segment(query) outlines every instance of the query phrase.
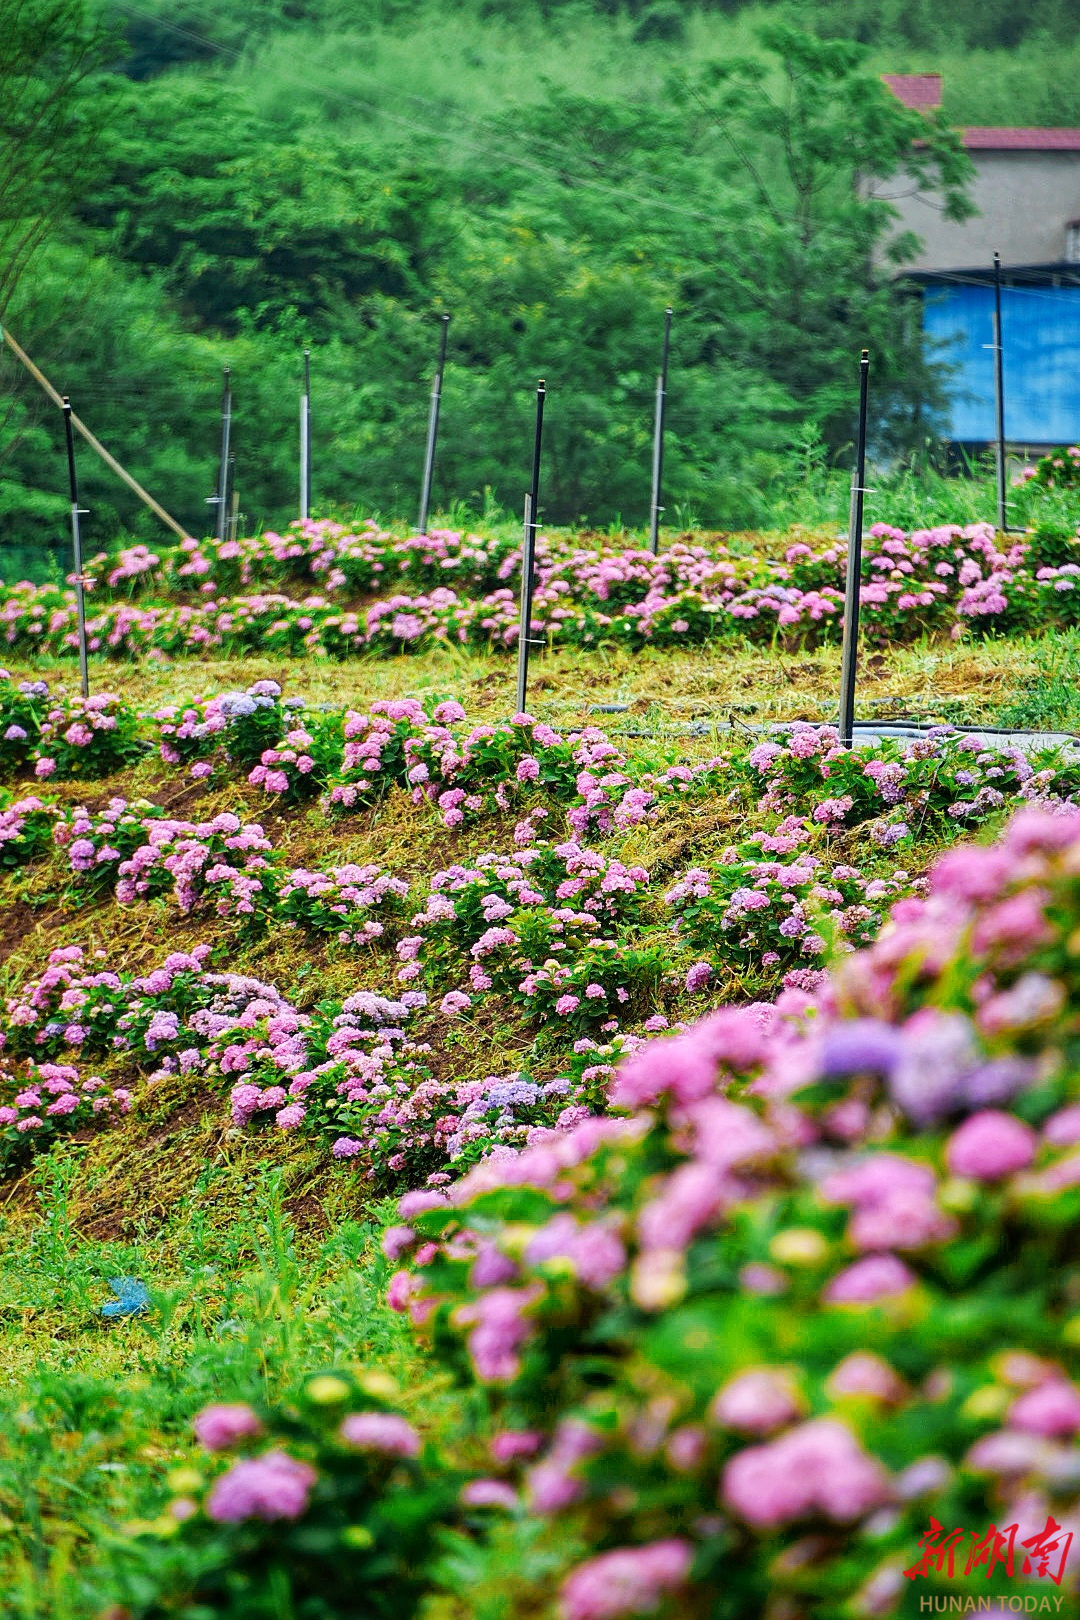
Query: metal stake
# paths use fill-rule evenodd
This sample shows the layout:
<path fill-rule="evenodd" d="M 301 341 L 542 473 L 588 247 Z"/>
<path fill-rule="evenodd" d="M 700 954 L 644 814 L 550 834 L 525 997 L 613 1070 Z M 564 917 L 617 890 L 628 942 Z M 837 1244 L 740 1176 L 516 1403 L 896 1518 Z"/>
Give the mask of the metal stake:
<path fill-rule="evenodd" d="M 222 426 L 218 484 L 216 499 L 216 536 L 219 541 L 226 539 L 232 403 L 231 399 L 230 368 L 225 365 L 223 373 L 223 388 L 221 418 Z"/>
<path fill-rule="evenodd" d="M 524 504 L 523 546 L 520 596 L 516 713 L 524 712 L 526 699 L 530 642 L 531 590 L 534 556 L 531 538 L 533 532 L 531 522 L 531 495 L 526 492 Z"/>
<path fill-rule="evenodd" d="M 305 521 L 310 517 L 311 499 L 311 455 L 310 432 L 310 349 L 304 349 L 304 380 L 300 411 L 300 518 Z"/>
<path fill-rule="evenodd" d="M 1006 475 L 1004 411 L 1002 322 L 1001 283 L 1001 262 L 999 252 L 994 253 L 994 336 L 995 384 L 996 464 L 998 527 L 1001 532 L 1007 532 Z"/>
<path fill-rule="evenodd" d="M 63 395 L 62 408 L 64 417 L 68 466 L 77 614 L 81 687 L 84 701 L 89 695 L 83 564 L 80 525 L 80 517 L 85 509 L 79 508 L 71 405 L 68 397 Z"/>
<path fill-rule="evenodd" d="M 544 379 L 540 379 L 537 386 L 536 412 L 531 487 L 526 499 L 523 544 L 517 680 L 517 712 L 524 712 L 527 691 L 529 655 L 531 644 L 531 623 L 535 578 L 535 553 L 543 420 L 546 388 Z"/>
<path fill-rule="evenodd" d="M 665 313 L 665 325 L 661 369 L 657 378 L 655 408 L 649 550 L 654 556 L 658 553 L 660 515 L 665 508 L 660 504 L 663 454 L 663 441 L 670 334 L 673 311 L 669 306 Z"/>
<path fill-rule="evenodd" d="M 845 595 L 845 608 L 840 696 L 840 738 L 843 745 L 850 748 L 853 744 L 855 688 L 858 646 L 861 562 L 864 500 L 869 360 L 869 351 L 862 350 L 860 366 L 860 391 L 856 462 L 852 483 Z"/>
<path fill-rule="evenodd" d="M 419 535 L 426 535 L 430 502 L 443 376 L 447 346 L 448 326 L 451 318 L 448 312 L 441 315 L 441 330 L 439 352 L 432 388 L 423 478 L 417 530 Z"/>

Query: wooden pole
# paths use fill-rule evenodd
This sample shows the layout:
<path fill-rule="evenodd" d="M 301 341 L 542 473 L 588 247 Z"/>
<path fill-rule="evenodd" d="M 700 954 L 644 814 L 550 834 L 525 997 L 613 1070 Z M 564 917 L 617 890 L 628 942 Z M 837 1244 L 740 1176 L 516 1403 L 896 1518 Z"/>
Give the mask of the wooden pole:
<path fill-rule="evenodd" d="M 189 538 L 186 531 L 121 465 L 105 448 L 75 413 L 71 411 L 71 424 L 104 462 L 139 498 L 157 517 L 181 539 Z M 63 409 L 63 398 L 15 340 L 8 329 L 0 327 L 0 337 L 56 405 Z"/>
<path fill-rule="evenodd" d="M 546 395 L 545 379 L 539 379 L 537 390 L 531 485 L 526 501 L 524 525 L 517 683 L 517 712 L 523 712 L 526 706 L 529 659 L 532 644 L 531 623 L 535 578 L 535 551 L 539 496 L 543 420 Z"/>
<path fill-rule="evenodd" d="M 530 643 L 531 593 L 530 584 L 533 575 L 534 557 L 534 531 L 531 521 L 532 511 L 531 494 L 527 492 L 525 496 L 520 601 L 516 696 L 516 712 L 523 712 L 526 705 Z"/>
<path fill-rule="evenodd" d="M 230 447 L 232 407 L 231 396 L 231 368 L 227 365 L 223 369 L 223 387 L 221 413 L 221 440 L 218 483 L 216 498 L 216 537 L 220 542 L 227 538 L 229 481 L 231 468 Z"/>

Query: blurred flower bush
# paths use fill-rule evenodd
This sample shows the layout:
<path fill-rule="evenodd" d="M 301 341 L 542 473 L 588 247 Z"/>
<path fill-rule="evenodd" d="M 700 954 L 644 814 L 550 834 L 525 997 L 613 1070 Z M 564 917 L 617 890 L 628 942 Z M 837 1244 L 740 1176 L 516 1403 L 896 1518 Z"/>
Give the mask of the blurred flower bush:
<path fill-rule="evenodd" d="M 382 1244 L 394 1271 L 387 1294 L 435 1358 L 486 1396 L 488 1462 L 469 1464 L 457 1501 L 529 1517 L 591 1550 L 561 1577 L 562 1618 L 770 1613 L 888 1615 L 910 1591 L 948 1593 L 947 1571 L 923 1557 L 938 1525 L 963 1527 L 956 1559 L 993 1595 L 1016 1590 L 987 1560 L 988 1525 L 1018 1526 L 1016 1542 L 1051 1550 L 1079 1528 L 1080 1286 L 1073 1235 L 1080 1206 L 1080 1087 L 1076 1078 L 1077 936 L 1080 931 L 1080 815 L 1029 807 L 1012 820 L 999 844 L 955 847 L 935 864 L 926 896 L 902 898 L 875 944 L 840 959 L 814 995 L 788 989 L 774 1002 L 721 1010 L 679 1034 L 638 1045 L 606 1079 L 609 1111 L 562 1131 L 533 1130 L 521 1150 L 486 1157 L 455 1183 L 445 1176 L 403 1196 Z M 206 1546 L 225 1510 L 246 1526 L 243 1558 L 277 1556 L 272 1515 L 317 1531 L 340 1490 L 370 1490 L 369 1462 L 352 1460 L 344 1422 L 325 1454 L 319 1424 L 288 1411 L 242 1431 L 264 1459 L 258 1478 L 237 1463 L 182 1511 L 173 1545 Z M 1031 1555 L 1022 1592 L 1072 1592 L 1077 1572 Z M 403 1456 L 420 1448 L 402 1427 L 366 1419 L 365 1444 Z"/>

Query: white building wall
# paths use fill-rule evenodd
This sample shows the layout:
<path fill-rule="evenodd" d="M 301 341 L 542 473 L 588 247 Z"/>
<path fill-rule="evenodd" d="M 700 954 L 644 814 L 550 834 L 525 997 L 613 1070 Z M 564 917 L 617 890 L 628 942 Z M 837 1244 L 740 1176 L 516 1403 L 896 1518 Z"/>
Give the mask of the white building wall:
<path fill-rule="evenodd" d="M 890 200 L 900 215 L 897 230 L 912 230 L 924 241 L 924 249 L 908 268 L 935 270 L 970 268 L 992 264 L 994 251 L 1000 252 L 1003 266 L 1057 263 L 1065 259 L 1068 222 L 1080 217 L 1080 151 L 977 150 L 969 152 L 977 172 L 969 194 L 980 213 L 960 225 L 944 218 L 939 197 L 921 193 L 901 178 L 874 186 L 875 194 Z"/>

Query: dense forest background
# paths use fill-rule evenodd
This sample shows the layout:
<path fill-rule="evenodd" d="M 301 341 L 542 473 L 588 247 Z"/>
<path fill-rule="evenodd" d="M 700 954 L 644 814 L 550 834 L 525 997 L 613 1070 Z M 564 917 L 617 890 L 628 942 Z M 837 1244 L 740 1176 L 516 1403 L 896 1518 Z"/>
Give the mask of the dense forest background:
<path fill-rule="evenodd" d="M 527 479 L 535 379 L 549 383 L 544 512 L 551 521 L 642 522 L 647 510 L 653 393 L 665 304 L 674 305 L 667 464 L 668 517 L 731 526 L 759 521 L 774 486 L 846 451 L 857 349 L 875 352 L 875 444 L 895 457 L 933 455 L 941 367 L 922 348 L 916 307 L 893 278 L 907 246 L 859 176 L 915 172 L 962 215 L 967 164 L 946 124 L 1080 124 L 1080 4 L 1058 0 L 802 0 L 796 5 L 691 4 L 678 0 L 146 0 L 0 0 L 0 241 L 0 316 L 110 448 L 195 533 L 211 525 L 222 364 L 233 368 L 236 481 L 247 526 L 283 524 L 296 513 L 298 396 L 302 347 L 312 347 L 315 505 L 396 516 L 415 512 L 439 313 L 452 312 L 435 498 L 446 509 L 518 508 Z M 0 348 L 0 541 L 19 545 L 63 537 L 67 508 L 59 414 Z M 162 532 L 88 452 L 80 457 L 91 544 L 123 530 L 149 538 Z M 942 71 L 944 120 L 915 148 L 922 125 L 879 86 L 881 71 Z M 20 191 L 18 153 L 38 158 Z"/>

